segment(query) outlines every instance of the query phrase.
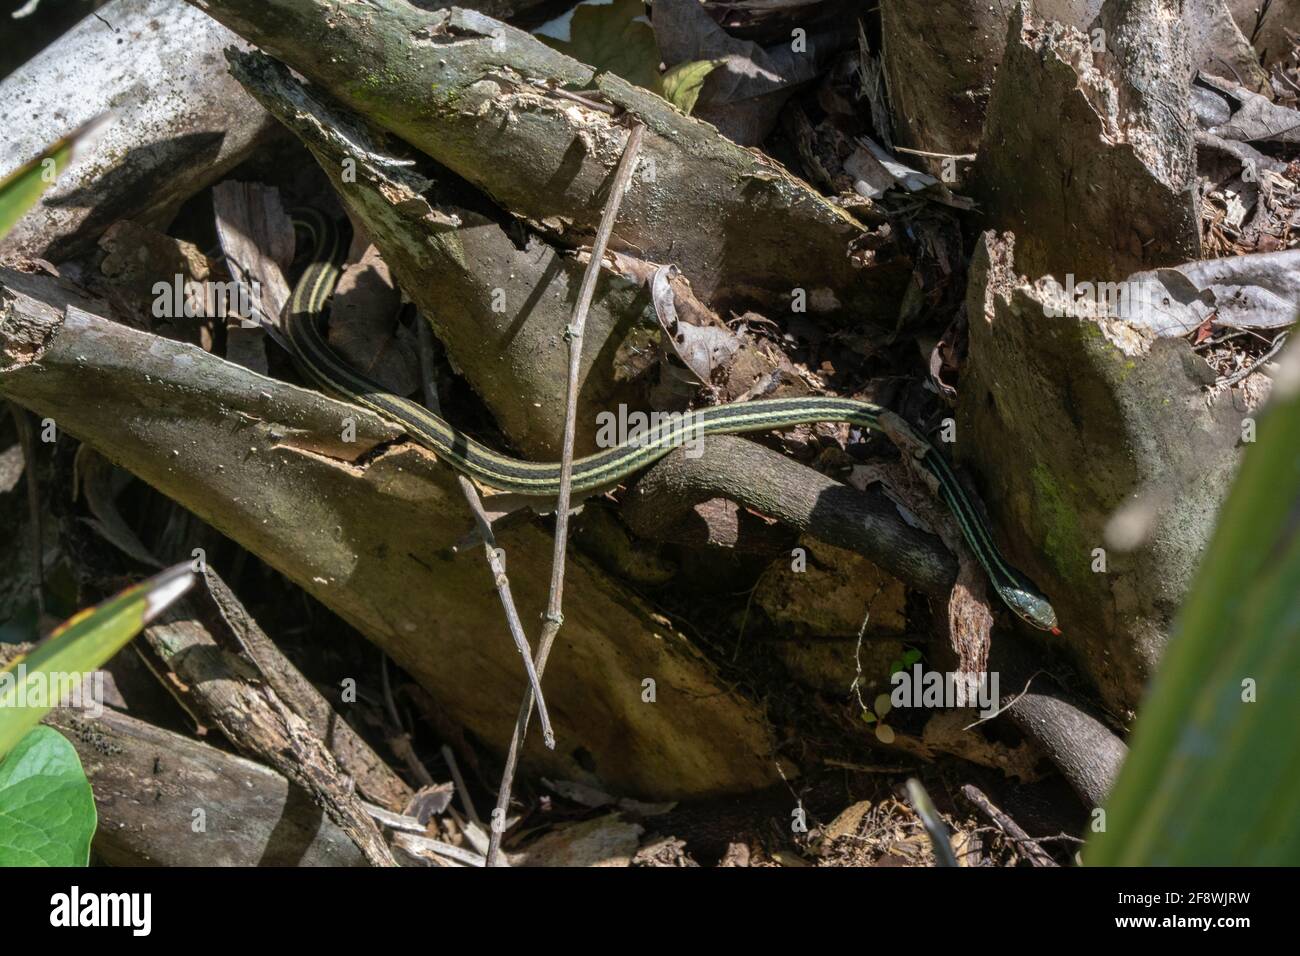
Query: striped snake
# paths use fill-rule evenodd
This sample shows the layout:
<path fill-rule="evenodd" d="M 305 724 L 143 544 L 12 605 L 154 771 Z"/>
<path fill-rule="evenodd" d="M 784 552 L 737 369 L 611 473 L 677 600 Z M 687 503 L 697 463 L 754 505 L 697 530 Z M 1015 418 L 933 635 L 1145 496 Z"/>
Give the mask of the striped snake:
<path fill-rule="evenodd" d="M 296 210 L 295 221 L 313 241 L 311 261 L 294 288 L 286 310 L 284 332 L 296 364 L 309 381 L 326 392 L 401 425 L 405 432 L 460 472 L 495 490 L 555 498 L 559 492 L 561 464 L 524 461 L 503 455 L 478 442 L 417 403 L 388 392 L 349 366 L 328 346 L 321 327 L 322 317 L 339 275 L 345 251 L 341 233 L 329 219 L 315 210 Z M 651 429 L 637 439 L 573 461 L 571 490 L 577 495 L 611 485 L 653 463 L 687 440 L 710 434 L 729 434 L 780 429 L 831 420 L 877 430 L 886 408 L 860 400 L 829 397 L 800 397 L 753 401 L 704 408 Z M 1047 598 L 1003 557 L 982 517 L 941 454 L 927 443 L 921 462 L 937 481 L 940 495 L 1003 602 L 1018 616 L 1036 628 L 1059 633 L 1055 612 Z"/>

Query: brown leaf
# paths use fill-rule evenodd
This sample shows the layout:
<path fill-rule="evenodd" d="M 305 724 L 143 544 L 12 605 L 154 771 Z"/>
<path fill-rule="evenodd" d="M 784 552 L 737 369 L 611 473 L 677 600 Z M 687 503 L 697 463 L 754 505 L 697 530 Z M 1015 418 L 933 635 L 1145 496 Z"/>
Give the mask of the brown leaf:
<path fill-rule="evenodd" d="M 409 333 L 397 320 L 401 304 L 401 294 L 394 284 L 388 269 L 374 246 L 369 244 L 359 260 L 346 268 L 340 278 L 332 301 L 329 328 L 329 344 L 359 371 L 395 395 L 411 395 L 420 385 L 418 351 Z"/>

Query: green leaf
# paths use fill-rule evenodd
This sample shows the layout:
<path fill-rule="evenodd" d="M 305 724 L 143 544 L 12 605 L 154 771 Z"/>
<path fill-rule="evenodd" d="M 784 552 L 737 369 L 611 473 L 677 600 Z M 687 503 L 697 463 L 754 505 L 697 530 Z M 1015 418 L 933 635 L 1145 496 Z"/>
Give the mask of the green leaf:
<path fill-rule="evenodd" d="M 106 114 L 84 125 L 46 149 L 43 153 L 12 172 L 0 182 L 0 238 L 4 237 L 31 207 L 35 205 L 45 191 L 70 162 L 77 144 L 100 127 L 106 118 Z"/>
<path fill-rule="evenodd" d="M 58 700 L 48 700 L 54 688 L 64 686 L 68 675 L 88 674 L 99 668 L 156 616 L 192 586 L 195 576 L 188 562 L 173 567 L 120 593 L 97 606 L 74 615 L 24 657 L 17 658 L 0 672 L 0 757 L 9 752 Z"/>
<path fill-rule="evenodd" d="M 582 3 L 575 8 L 569 23 L 570 40 L 566 41 L 536 33 L 538 39 L 559 51 L 599 70 L 615 73 L 629 82 L 661 94 L 663 85 L 658 69 L 661 58 L 652 27 L 644 21 L 645 11 L 643 0 L 612 0 L 611 3 Z"/>
<path fill-rule="evenodd" d="M 1293 738 L 1300 723 L 1300 342 L 1294 342 L 1281 357 L 1268 407 L 1258 416 L 1257 441 L 1247 447 L 1236 480 L 1220 512 L 1216 528 L 1138 720 L 1129 755 L 1106 806 L 1106 831 L 1092 835 L 1084 854 L 1088 865 L 1260 866 L 1300 864 L 1300 764 Z"/>
<path fill-rule="evenodd" d="M 48 727 L 38 727 L 28 732 L 0 764 L 0 867 L 33 866 L 84 866 L 88 863 L 90 846 L 97 820 L 92 792 L 75 749 L 60 733 Z"/>
<path fill-rule="evenodd" d="M 663 97 L 687 114 L 691 113 L 697 101 L 704 82 L 708 75 L 725 61 L 720 59 L 683 62 L 671 68 L 662 77 Z"/>

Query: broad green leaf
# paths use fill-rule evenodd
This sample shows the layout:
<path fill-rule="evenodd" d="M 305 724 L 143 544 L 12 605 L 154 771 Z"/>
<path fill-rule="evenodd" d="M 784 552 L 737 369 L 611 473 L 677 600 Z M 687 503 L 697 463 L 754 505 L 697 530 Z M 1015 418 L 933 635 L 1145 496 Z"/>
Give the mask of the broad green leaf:
<path fill-rule="evenodd" d="M 1106 806 L 1106 830 L 1091 836 L 1083 858 L 1088 865 L 1152 865 L 1231 866 L 1300 864 L 1300 752 L 1295 745 L 1296 728 L 1300 726 L 1300 341 L 1283 353 L 1269 404 L 1257 418 L 1257 441 L 1247 446 L 1239 472 L 1218 519 L 1216 529 L 1137 722 L 1132 749 Z"/>
<path fill-rule="evenodd" d="M 569 39 L 565 41 L 540 33 L 536 34 L 539 39 L 561 52 L 599 70 L 615 73 L 629 82 L 657 93 L 664 91 L 658 70 L 660 55 L 652 27 L 645 20 L 645 7 L 642 0 L 613 0 L 608 3 L 582 3 L 575 8 L 569 21 Z"/>
<path fill-rule="evenodd" d="M 37 727 L 26 734 L 17 745 L 0 763 L 0 867 L 33 866 L 84 866 L 88 864 L 90 845 L 98 821 L 92 792 L 75 749 L 60 733 L 48 727 Z"/>
<path fill-rule="evenodd" d="M 70 162 L 77 144 L 101 126 L 106 117 L 101 117 L 84 125 L 46 149 L 43 153 L 12 172 L 0 182 L 0 238 L 4 237 L 30 208 L 35 205 L 45 191 Z"/>
<path fill-rule="evenodd" d="M 173 567 L 120 593 L 97 606 L 74 615 L 24 657 L 17 658 L 0 672 L 0 757 L 9 752 L 57 701 L 48 699 L 72 676 L 87 674 L 99 668 L 153 619 L 191 587 L 196 577 L 188 562 Z"/>
<path fill-rule="evenodd" d="M 704 82 L 708 75 L 725 61 L 718 59 L 683 62 L 671 68 L 662 77 L 663 97 L 687 114 L 691 113 L 697 101 Z"/>

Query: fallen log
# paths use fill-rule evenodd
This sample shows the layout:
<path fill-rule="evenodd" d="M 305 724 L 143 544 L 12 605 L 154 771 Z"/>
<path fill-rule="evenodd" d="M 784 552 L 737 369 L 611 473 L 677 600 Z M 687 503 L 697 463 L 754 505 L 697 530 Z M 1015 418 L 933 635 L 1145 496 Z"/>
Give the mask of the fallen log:
<path fill-rule="evenodd" d="M 857 220 L 762 154 L 736 146 L 707 125 L 682 114 L 660 97 L 556 52 L 528 34 L 477 13 L 457 8 L 428 13 L 396 0 L 340 5 L 329 0 L 191 0 L 195 5 L 303 75 L 352 110 L 403 139 L 487 193 L 504 208 L 574 245 L 587 243 L 594 234 L 606 191 L 627 135 L 625 113 L 647 126 L 636 187 L 626 196 L 609 248 L 657 262 L 675 262 L 710 302 L 758 300 L 774 308 L 788 309 L 794 287 L 804 288 L 811 310 L 894 315 L 911 265 L 888 240 L 873 251 L 855 249 L 867 230 Z M 581 90 L 615 108 L 617 115 L 573 101 L 556 90 Z"/>

